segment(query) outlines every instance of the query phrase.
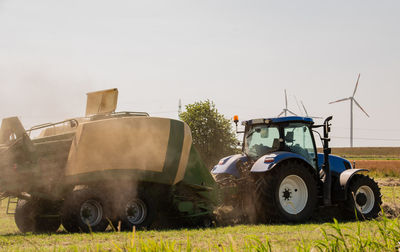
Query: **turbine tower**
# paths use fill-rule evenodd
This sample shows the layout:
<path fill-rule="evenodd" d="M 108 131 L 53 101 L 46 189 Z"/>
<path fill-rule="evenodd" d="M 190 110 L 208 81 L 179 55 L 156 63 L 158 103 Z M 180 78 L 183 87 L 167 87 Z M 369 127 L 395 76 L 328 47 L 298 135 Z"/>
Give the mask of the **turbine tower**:
<path fill-rule="evenodd" d="M 178 117 L 182 112 L 182 108 L 181 99 L 179 99 L 178 108 Z"/>
<path fill-rule="evenodd" d="M 336 101 L 331 102 L 328 104 L 331 104 L 348 100 L 350 100 L 350 147 L 353 147 L 353 102 L 369 117 L 368 113 L 365 111 L 355 99 L 354 97 L 357 90 L 360 77 L 360 75 L 359 73 L 357 80 L 355 87 L 355 88 L 351 97 L 340 99 Z"/>
<path fill-rule="evenodd" d="M 284 116 L 287 116 L 287 113 L 289 113 L 295 116 L 296 116 L 298 115 L 288 109 L 288 105 L 287 96 L 286 89 L 284 90 L 285 96 L 285 107 L 282 111 L 277 117 L 279 117 L 284 114 Z"/>

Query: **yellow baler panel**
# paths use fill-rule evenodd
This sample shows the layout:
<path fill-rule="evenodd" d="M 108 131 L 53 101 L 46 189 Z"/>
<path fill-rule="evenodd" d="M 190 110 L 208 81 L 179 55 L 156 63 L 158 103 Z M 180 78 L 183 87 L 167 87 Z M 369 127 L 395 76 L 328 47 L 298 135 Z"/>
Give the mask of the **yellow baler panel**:
<path fill-rule="evenodd" d="M 170 129 L 170 119 L 150 117 L 128 117 L 126 118 L 117 118 L 84 123 L 79 125 L 74 139 L 70 151 L 66 169 L 66 175 L 74 175 L 96 171 L 129 169 L 161 172 L 164 166 L 168 145 Z"/>

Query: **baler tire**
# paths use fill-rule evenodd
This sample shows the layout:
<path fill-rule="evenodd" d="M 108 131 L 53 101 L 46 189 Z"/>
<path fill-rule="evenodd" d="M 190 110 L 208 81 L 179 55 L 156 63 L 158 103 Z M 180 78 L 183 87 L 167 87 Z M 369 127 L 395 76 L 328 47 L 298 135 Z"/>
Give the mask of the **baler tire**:
<path fill-rule="evenodd" d="M 57 211 L 53 211 L 49 208 L 44 208 L 44 204 L 40 204 L 41 202 L 37 200 L 28 200 L 19 199 L 17 205 L 14 216 L 15 222 L 19 230 L 24 233 L 28 232 L 45 233 L 49 233 L 56 232 L 59 228 L 61 224 L 61 219 L 57 216 L 53 217 L 40 216 L 49 214 L 53 215 L 57 215 L 58 213 Z"/>
<path fill-rule="evenodd" d="M 348 216 L 352 218 L 363 219 L 372 219 L 378 217 L 381 207 L 382 202 L 381 198 L 382 196 L 378 185 L 371 177 L 360 174 L 356 174 L 351 180 L 348 190 L 347 195 L 347 200 L 344 209 Z M 361 207 L 357 202 L 357 197 L 360 193 L 364 194 L 366 201 L 363 206 L 367 204 L 367 208 L 364 213 L 359 207 Z"/>
<path fill-rule="evenodd" d="M 15 221 L 16 225 L 18 228 L 22 233 L 33 232 L 35 231 L 35 226 L 34 213 L 36 212 L 36 208 L 32 202 L 30 201 L 20 199 L 17 204 L 14 216 Z"/>
<path fill-rule="evenodd" d="M 65 229 L 69 232 L 78 232 L 80 231 L 88 233 L 89 232 L 101 232 L 105 231 L 109 223 L 108 217 L 110 208 L 107 202 L 101 194 L 96 191 L 89 189 L 82 189 L 80 190 L 73 191 L 71 195 L 65 200 L 62 212 L 62 222 Z M 84 220 L 86 217 L 81 214 L 89 214 L 88 218 L 90 218 L 92 213 L 91 210 L 95 210 L 98 215 L 90 226 L 88 225 L 90 220 Z"/>
<path fill-rule="evenodd" d="M 275 221 L 292 222 L 302 222 L 308 220 L 312 215 L 315 209 L 317 202 L 317 183 L 311 171 L 302 163 L 298 161 L 287 161 L 270 171 L 259 177 L 256 181 L 256 209 L 258 220 L 262 222 L 271 222 Z M 288 207 L 282 205 L 281 201 L 286 200 L 286 198 L 281 200 L 280 197 L 287 197 L 288 199 L 292 198 L 292 194 L 297 195 L 306 199 L 293 202 L 288 202 L 292 209 L 284 209 Z M 295 205 L 299 203 L 302 210 L 298 211 L 293 205 Z M 282 195 L 280 191 L 281 185 L 286 186 Z"/>
<path fill-rule="evenodd" d="M 152 199 L 149 194 L 143 190 L 139 190 L 136 197 L 130 198 L 129 196 L 125 198 L 123 202 L 123 206 L 120 213 L 121 227 L 123 230 L 132 231 L 134 225 L 136 230 L 141 230 L 150 228 L 154 222 L 156 218 L 157 211 L 155 202 Z M 131 207 L 135 207 L 134 211 L 138 211 L 141 216 L 135 217 L 140 219 L 136 220 L 128 217 L 128 208 L 129 208 L 128 204 L 131 204 Z M 143 211 L 143 213 L 140 212 Z"/>
<path fill-rule="evenodd" d="M 35 232 L 42 233 L 53 233 L 57 231 L 61 225 L 61 221 L 59 217 L 38 217 L 36 220 L 36 227 Z"/>
<path fill-rule="evenodd" d="M 71 208 L 75 205 L 74 200 L 74 195 L 72 191 L 66 198 L 64 201 L 63 206 L 61 212 L 61 221 L 64 228 L 67 232 L 71 233 L 75 233 L 80 231 L 77 221 L 77 217 L 71 212 Z"/>

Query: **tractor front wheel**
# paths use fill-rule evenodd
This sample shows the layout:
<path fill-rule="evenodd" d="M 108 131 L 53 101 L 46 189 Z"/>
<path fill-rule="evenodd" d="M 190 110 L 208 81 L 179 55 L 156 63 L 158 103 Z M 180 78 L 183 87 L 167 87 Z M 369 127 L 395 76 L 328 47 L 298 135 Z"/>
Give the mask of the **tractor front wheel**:
<path fill-rule="evenodd" d="M 317 201 L 317 185 L 316 180 L 309 169 L 302 163 L 298 161 L 289 161 L 282 164 L 265 174 L 256 181 L 256 197 L 257 215 L 261 221 L 272 221 L 279 220 L 284 221 L 299 222 L 304 221 L 310 218 L 315 208 Z"/>
<path fill-rule="evenodd" d="M 381 197 L 380 189 L 375 181 L 368 176 L 357 174 L 351 180 L 347 196 L 346 209 L 349 214 L 354 217 L 361 218 L 369 219 L 376 218 L 380 211 L 380 206 L 382 202 Z M 356 212 L 357 216 L 354 216 Z"/>

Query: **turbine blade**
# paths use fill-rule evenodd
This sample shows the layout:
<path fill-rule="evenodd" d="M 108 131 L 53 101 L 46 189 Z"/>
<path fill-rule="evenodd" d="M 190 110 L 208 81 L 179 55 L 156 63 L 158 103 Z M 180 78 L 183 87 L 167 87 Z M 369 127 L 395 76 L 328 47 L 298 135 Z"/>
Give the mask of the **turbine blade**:
<path fill-rule="evenodd" d="M 369 117 L 370 117 L 367 112 L 363 109 L 357 101 L 353 98 L 353 100 L 358 107 Z"/>
<path fill-rule="evenodd" d="M 286 111 L 295 116 L 296 116 L 298 115 L 293 112 L 287 109 Z"/>
<path fill-rule="evenodd" d="M 295 100 L 298 108 L 299 112 L 302 113 L 301 108 L 300 109 L 299 103 L 296 96 L 294 95 Z"/>
<path fill-rule="evenodd" d="M 355 94 L 358 87 L 358 85 L 360 77 L 360 73 L 359 73 L 356 83 L 356 85 L 352 96 L 353 98 Z"/>
<path fill-rule="evenodd" d="M 343 101 L 349 100 L 351 98 L 344 98 L 342 99 L 330 102 L 328 103 L 331 104 Z"/>
<path fill-rule="evenodd" d="M 285 96 L 285 107 L 287 110 L 288 105 L 287 100 L 287 96 L 286 89 L 284 90 Z"/>
<path fill-rule="evenodd" d="M 301 103 L 303 107 L 305 113 L 308 118 L 308 113 L 302 101 L 301 102 Z"/>

